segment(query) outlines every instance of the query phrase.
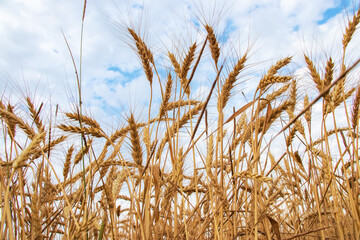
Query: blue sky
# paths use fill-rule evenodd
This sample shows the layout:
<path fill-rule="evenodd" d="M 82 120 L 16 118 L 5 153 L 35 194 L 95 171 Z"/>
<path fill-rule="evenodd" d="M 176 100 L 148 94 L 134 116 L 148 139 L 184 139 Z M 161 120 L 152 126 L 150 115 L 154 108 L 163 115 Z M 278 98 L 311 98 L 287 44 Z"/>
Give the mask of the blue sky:
<path fill-rule="evenodd" d="M 349 0 L 284 0 L 194 1 L 159 0 L 129 1 L 116 1 L 110 0 L 94 1 L 88 0 L 84 29 L 82 75 L 82 86 L 84 102 L 88 111 L 102 119 L 109 119 L 109 124 L 126 111 L 138 109 L 138 114 L 145 112 L 150 95 L 149 86 L 135 53 L 128 45 L 130 42 L 123 27 L 127 24 L 139 30 L 154 53 L 157 63 L 162 66 L 161 73 L 165 74 L 170 64 L 164 57 L 167 51 L 173 52 L 179 58 L 194 41 L 200 43 L 204 38 L 203 22 L 214 24 L 215 31 L 219 37 L 222 49 L 221 59 L 233 59 L 243 54 L 251 46 L 249 63 L 253 64 L 248 72 L 258 75 L 264 74 L 267 67 L 282 57 L 293 56 L 297 64 L 294 69 L 303 63 L 302 52 L 310 53 L 314 58 L 321 59 L 321 54 L 328 51 L 336 55 L 341 45 L 341 37 L 346 19 L 346 11 L 351 17 L 355 4 Z M 23 91 L 31 94 L 37 102 L 58 103 L 64 111 L 70 108 L 70 102 L 75 99 L 70 96 L 76 96 L 76 82 L 73 65 L 61 31 L 65 34 L 78 65 L 80 56 L 80 31 L 83 2 L 70 0 L 57 1 L 53 0 L 2 0 L 0 4 L 0 75 L 1 83 L 0 92 L 4 98 L 16 101 Z M 208 89 L 213 70 L 208 52 L 200 68 L 200 73 L 192 84 L 193 94 L 201 97 Z M 238 91 L 251 92 L 256 83 L 250 81 L 240 84 Z M 154 80 L 154 97 L 159 96 L 158 82 Z M 356 37 L 354 46 L 360 40 Z"/>

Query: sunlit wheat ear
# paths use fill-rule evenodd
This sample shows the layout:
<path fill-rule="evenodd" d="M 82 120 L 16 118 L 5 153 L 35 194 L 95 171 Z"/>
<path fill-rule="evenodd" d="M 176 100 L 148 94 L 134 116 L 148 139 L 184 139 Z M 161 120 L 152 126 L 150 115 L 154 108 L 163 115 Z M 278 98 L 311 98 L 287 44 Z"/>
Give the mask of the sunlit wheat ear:
<path fill-rule="evenodd" d="M 180 148 L 178 152 L 176 159 L 175 157 L 175 162 L 173 162 L 173 183 L 177 184 L 182 185 L 181 183 L 183 179 L 183 167 L 184 163 L 183 148 Z"/>
<path fill-rule="evenodd" d="M 228 77 L 226 79 L 222 88 L 221 92 L 219 96 L 218 105 L 218 109 L 221 110 L 220 108 L 222 108 L 223 109 L 226 105 L 230 97 L 231 91 L 234 87 L 237 79 L 236 79 L 242 69 L 244 69 L 246 60 L 247 59 L 247 55 L 245 54 L 242 58 L 238 60 L 232 71 L 230 72 Z"/>
<path fill-rule="evenodd" d="M 305 112 L 304 116 L 306 121 L 307 121 L 308 125 L 311 123 L 311 108 Z M 305 95 L 304 100 L 304 108 L 308 106 L 309 104 L 309 100 L 308 95 Z"/>
<path fill-rule="evenodd" d="M 66 132 L 76 133 L 81 134 L 89 135 L 93 136 L 97 138 L 101 138 L 103 137 L 107 138 L 103 132 L 99 129 L 91 127 L 78 127 L 69 125 L 61 124 L 57 126 L 60 129 Z"/>
<path fill-rule="evenodd" d="M 291 62 L 292 58 L 293 57 L 287 57 L 282 59 L 281 59 L 276 62 L 275 65 L 271 66 L 267 73 L 268 76 L 271 76 L 277 74 L 279 70 L 285 66 L 286 66 Z"/>
<path fill-rule="evenodd" d="M 209 42 L 210 46 L 211 54 L 216 66 L 217 66 L 218 61 L 220 54 L 220 48 L 217 40 L 212 27 L 208 25 L 206 25 L 205 28 L 206 29 Z"/>
<path fill-rule="evenodd" d="M 151 147 L 151 140 L 149 134 L 149 127 L 147 126 L 145 126 L 143 130 L 143 138 L 142 138 L 144 143 L 146 147 L 146 149 L 150 149 Z"/>
<path fill-rule="evenodd" d="M 185 86 L 189 85 L 188 84 L 188 82 L 187 75 L 190 68 L 191 63 L 193 62 L 196 48 L 196 43 L 194 43 L 190 48 L 188 52 L 183 61 L 181 68 L 181 73 L 180 78 L 182 87 L 187 95 L 190 95 L 190 88 Z"/>
<path fill-rule="evenodd" d="M 275 65 L 271 66 L 266 75 L 261 79 L 257 88 L 259 90 L 263 90 L 268 86 L 277 83 L 284 83 L 290 81 L 292 78 L 289 76 L 279 76 L 274 74 L 277 74 L 279 70 L 290 63 L 292 58 L 290 57 L 286 57 L 288 58 L 281 59 L 278 61 L 277 61 Z"/>
<path fill-rule="evenodd" d="M 287 110 L 288 113 L 291 120 L 294 116 L 296 103 L 297 101 L 297 84 L 296 80 L 292 80 L 290 91 L 289 106 Z"/>
<path fill-rule="evenodd" d="M 42 221 L 40 215 L 40 208 L 41 206 L 39 197 L 37 193 L 37 191 L 35 191 L 31 198 L 31 207 L 30 205 L 31 211 L 31 239 L 42 239 L 43 237 L 41 233 L 41 225 Z"/>
<path fill-rule="evenodd" d="M 89 139 L 86 144 L 86 146 L 83 146 L 83 148 L 79 150 L 79 151 L 75 156 L 74 161 L 74 165 L 76 165 L 86 156 L 84 155 L 88 153 L 92 143 L 92 139 Z"/>
<path fill-rule="evenodd" d="M 189 66 L 181 67 L 180 65 L 173 54 L 169 52 L 169 54 L 168 52 L 169 58 L 174 68 L 174 70 L 176 74 L 180 80 L 181 85 L 184 90 L 186 85 L 187 85 L 187 81 L 186 76 L 188 69 L 189 68 L 191 63 L 190 60 L 192 59 L 187 59 L 189 56 L 187 56 L 186 55 L 184 64 L 189 64 Z M 185 92 L 188 96 L 190 92 L 190 90 L 188 89 L 186 89 Z M 193 55 L 192 57 L 190 56 L 191 58 L 193 58 Z"/>
<path fill-rule="evenodd" d="M 105 145 L 108 146 L 112 145 L 117 140 L 127 134 L 131 129 L 131 127 L 129 126 L 125 126 L 127 127 L 124 127 L 115 131 L 109 138 L 106 137 L 107 140 Z M 138 128 L 144 127 L 144 126 L 148 125 L 147 121 L 146 123 L 137 123 L 136 126 Z M 156 119 L 151 119 L 150 122 L 151 123 L 158 121 L 158 118 L 154 118 Z"/>
<path fill-rule="evenodd" d="M 349 20 L 348 25 L 343 36 L 343 40 L 342 40 L 344 52 L 345 50 L 352 38 L 356 29 L 356 28 L 360 21 L 360 9 L 358 9 L 357 13 L 354 15 L 352 21 L 350 21 Z"/>
<path fill-rule="evenodd" d="M 211 175 L 212 170 L 211 172 L 212 165 L 214 154 L 214 149 L 213 145 L 214 145 L 213 135 L 210 135 L 208 139 L 207 149 L 206 166 L 205 165 L 208 175 Z"/>
<path fill-rule="evenodd" d="M 65 181 L 70 171 L 71 160 L 72 154 L 74 150 L 74 148 L 72 145 L 68 150 L 67 154 L 66 155 L 65 161 L 63 169 L 63 175 Z"/>
<path fill-rule="evenodd" d="M 268 86 L 277 83 L 286 83 L 293 79 L 289 76 L 267 76 L 261 79 L 259 84 L 258 87 L 259 90 L 263 90 Z"/>
<path fill-rule="evenodd" d="M 188 72 L 192 63 L 194 59 L 195 51 L 197 46 L 195 42 L 194 44 L 190 46 L 189 50 L 183 61 L 181 68 L 181 79 L 186 79 Z"/>
<path fill-rule="evenodd" d="M 264 181 L 264 182 L 273 180 L 272 178 L 266 177 L 262 175 L 250 173 L 249 171 L 241 171 L 243 172 L 239 172 L 234 175 L 233 178 L 244 178 L 255 179 L 260 181 Z"/>
<path fill-rule="evenodd" d="M 165 114 L 166 109 L 168 105 L 171 95 L 173 83 L 172 77 L 170 73 L 169 72 L 166 83 L 165 92 L 161 104 L 159 112 L 159 119 L 161 119 Z"/>
<path fill-rule="evenodd" d="M 290 129 L 289 135 L 286 137 L 286 146 L 289 147 L 292 143 L 294 137 L 297 130 L 295 126 L 294 126 L 291 128 Z"/>
<path fill-rule="evenodd" d="M 266 108 L 270 102 L 274 100 L 280 96 L 288 89 L 291 84 L 289 83 L 287 84 L 286 84 L 277 90 L 271 92 L 265 96 L 266 101 L 261 101 L 258 106 L 258 112 L 260 112 Z"/>
<path fill-rule="evenodd" d="M 8 132 L 10 136 L 10 137 L 13 141 L 16 133 L 16 124 L 14 122 L 8 121 L 6 118 L 5 121 L 7 126 Z M 13 114 L 14 114 L 14 107 L 9 103 L 7 107 L 7 111 Z"/>
<path fill-rule="evenodd" d="M 114 181 L 112 188 L 112 196 L 114 200 L 116 200 L 118 196 L 121 189 L 123 183 L 126 177 L 126 171 L 124 170 L 117 174 L 116 179 Z"/>
<path fill-rule="evenodd" d="M 359 117 L 359 113 L 360 97 L 360 86 L 358 86 L 357 89 L 355 97 L 353 103 L 352 113 L 351 120 L 353 130 L 355 131 L 358 124 Z"/>
<path fill-rule="evenodd" d="M 324 85 L 327 86 L 333 81 L 334 67 L 334 63 L 331 57 L 330 57 L 328 61 L 327 62 L 325 70 Z"/>
<path fill-rule="evenodd" d="M 242 130 L 245 128 L 247 115 L 246 112 L 244 112 L 239 119 L 236 124 L 235 132 L 236 134 L 235 136 L 239 134 L 241 134 Z"/>
<path fill-rule="evenodd" d="M 109 140 L 106 142 L 106 146 L 110 146 L 112 144 L 121 137 L 127 134 L 130 129 L 130 127 L 128 126 L 117 130 L 111 135 Z"/>
<path fill-rule="evenodd" d="M 152 81 L 153 75 L 152 69 L 150 65 L 150 63 L 154 64 L 153 54 L 151 52 L 147 47 L 146 45 L 136 33 L 135 31 L 129 28 L 128 27 L 128 31 L 132 37 L 134 39 L 137 50 L 143 66 L 144 71 L 148 80 L 150 83 L 150 85 L 152 85 Z"/>
<path fill-rule="evenodd" d="M 113 210 L 115 206 L 114 204 L 114 200 L 112 192 L 112 189 L 114 181 L 115 180 L 117 175 L 116 174 L 117 171 L 115 166 L 113 166 L 110 170 L 109 174 L 108 174 L 104 188 L 106 195 L 108 206 L 110 210 Z"/>
<path fill-rule="evenodd" d="M 351 96 L 355 90 L 355 87 L 352 88 L 344 93 L 344 81 L 346 80 L 342 80 L 335 86 L 333 90 L 330 94 L 330 102 L 325 102 L 325 115 L 326 115 L 334 111 L 337 107 Z"/>
<path fill-rule="evenodd" d="M 168 111 L 181 107 L 192 105 L 196 105 L 200 103 L 200 101 L 194 100 L 178 100 L 180 101 L 173 102 L 169 102 L 167 105 L 167 106 L 165 110 Z"/>
<path fill-rule="evenodd" d="M 24 131 L 30 139 L 33 139 L 35 136 L 36 135 L 34 130 L 26 123 L 20 118 L 18 117 L 13 113 L 6 110 L 4 109 L 6 108 L 0 108 L 0 116 L 8 122 L 10 126 L 12 125 L 16 125 Z"/>
<path fill-rule="evenodd" d="M 69 119 L 77 121 L 81 121 L 84 124 L 86 124 L 94 128 L 100 129 L 100 124 L 94 119 L 83 115 L 82 114 L 80 119 L 79 115 L 80 114 L 74 113 L 65 113 L 65 114 Z"/>
<path fill-rule="evenodd" d="M 140 142 L 140 139 L 137 126 L 134 119 L 133 115 L 132 113 L 128 119 L 128 121 L 130 129 L 130 137 L 132 153 L 131 154 L 135 163 L 139 166 L 143 165 L 142 164 L 143 155 L 142 154 L 142 150 Z"/>
<path fill-rule="evenodd" d="M 178 77 L 181 78 L 181 67 L 180 65 L 173 54 L 169 52 L 168 51 L 168 55 L 171 62 L 174 68 L 174 70 Z"/>
<path fill-rule="evenodd" d="M 28 160 L 30 155 L 33 154 L 36 149 L 39 145 L 44 139 L 46 134 L 46 132 L 42 132 L 42 133 L 37 134 L 32 140 L 31 142 L 26 149 L 23 150 L 20 154 L 15 160 L 12 167 L 16 170 L 19 167 L 27 160 Z"/>
<path fill-rule="evenodd" d="M 290 101 L 288 100 L 285 101 L 277 107 L 271 110 L 271 114 L 268 116 L 264 116 L 260 117 L 259 125 L 259 129 L 261 129 L 262 134 L 265 134 L 270 127 L 274 122 L 275 120 L 279 118 L 282 113 L 287 110 L 290 105 Z"/>
<path fill-rule="evenodd" d="M 45 152 L 45 154 L 52 150 L 55 146 L 65 141 L 67 138 L 67 137 L 63 135 L 53 140 L 49 143 L 48 143 L 41 149 L 36 150 L 31 158 L 33 160 L 38 158 L 44 154 Z"/>
<path fill-rule="evenodd" d="M 40 119 L 39 115 L 41 111 L 42 107 L 42 104 L 37 111 L 35 108 L 29 97 L 27 97 L 26 100 L 27 103 L 29 108 L 30 114 L 34 122 L 39 130 L 43 128 L 43 124 L 41 120 Z"/>
<path fill-rule="evenodd" d="M 177 124 L 178 124 L 179 128 L 183 127 L 190 119 L 195 117 L 202 109 L 205 103 L 201 102 L 194 107 L 181 117 Z"/>
<path fill-rule="evenodd" d="M 305 61 L 307 65 L 309 71 L 313 81 L 316 85 L 316 86 L 320 93 L 324 87 L 324 84 L 320 77 L 320 75 L 317 70 L 313 63 L 309 58 L 309 57 L 304 54 Z"/>

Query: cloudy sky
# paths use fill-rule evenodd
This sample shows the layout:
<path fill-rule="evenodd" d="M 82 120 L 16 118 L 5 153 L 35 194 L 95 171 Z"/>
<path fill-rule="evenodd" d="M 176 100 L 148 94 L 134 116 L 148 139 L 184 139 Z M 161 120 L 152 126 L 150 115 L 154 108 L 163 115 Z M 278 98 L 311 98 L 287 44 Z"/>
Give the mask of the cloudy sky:
<path fill-rule="evenodd" d="M 132 26 L 139 32 L 155 55 L 155 61 L 162 70 L 161 74 L 165 73 L 171 64 L 165 57 L 168 50 L 180 58 L 189 46 L 196 41 L 201 44 L 204 39 L 203 23 L 212 24 L 219 38 L 222 48 L 222 59 L 233 59 L 240 56 L 250 49 L 248 73 L 243 76 L 245 81 L 239 87 L 247 94 L 257 84 L 251 82 L 252 76 L 264 74 L 267 67 L 281 57 L 294 56 L 294 63 L 289 70 L 296 74 L 304 63 L 302 52 L 308 53 L 315 61 L 323 61 L 331 54 L 334 58 L 339 57 L 342 35 L 347 18 L 352 15 L 358 4 L 350 0 L 232 0 L 226 1 L 192 0 L 130 0 L 126 1 L 108 0 L 97 1 L 88 0 L 84 25 L 83 46 L 82 79 L 83 100 L 87 110 L 98 119 L 119 119 L 121 114 L 129 110 L 137 109 L 138 113 L 144 112 L 150 96 L 150 89 L 138 59 L 130 46 L 131 42 L 126 32 L 126 26 Z M 60 109 L 68 109 L 77 98 L 74 68 L 62 32 L 68 41 L 77 66 L 79 69 L 81 21 L 84 3 L 80 0 L 30 0 L 0 0 L 0 93 L 2 97 L 16 102 L 19 98 L 30 95 L 38 104 L 42 102 L 60 105 Z M 214 69 L 211 63 L 206 64 L 206 58 L 211 59 L 208 51 L 200 69 L 201 73 L 192 84 L 193 94 L 200 94 L 208 89 Z M 358 57 L 355 51 L 351 51 L 357 44 L 350 45 L 349 62 Z M 154 94 L 158 93 L 158 83 L 154 82 Z M 359 41 L 356 35 L 355 43 Z"/>

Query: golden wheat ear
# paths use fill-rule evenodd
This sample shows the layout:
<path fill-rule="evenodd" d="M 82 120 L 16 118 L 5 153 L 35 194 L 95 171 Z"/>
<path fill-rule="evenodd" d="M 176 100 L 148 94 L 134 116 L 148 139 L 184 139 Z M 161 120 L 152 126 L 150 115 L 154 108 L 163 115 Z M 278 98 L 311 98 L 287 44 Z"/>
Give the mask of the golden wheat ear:
<path fill-rule="evenodd" d="M 133 29 L 127 28 L 128 31 L 135 42 L 136 48 L 137 48 L 137 52 L 139 56 L 142 63 L 143 68 L 147 78 L 150 83 L 150 85 L 152 85 L 153 73 L 150 63 L 154 65 L 154 60 L 152 52 L 150 51 L 146 45 L 142 40 L 136 33 Z"/>
<path fill-rule="evenodd" d="M 285 83 L 291 80 L 293 78 L 289 76 L 282 76 L 276 75 L 280 69 L 289 64 L 290 63 L 292 58 L 290 57 L 286 57 L 288 58 L 280 59 L 280 60 L 276 62 L 276 64 L 271 67 L 270 68 L 267 73 L 260 81 L 257 89 L 261 91 L 262 91 L 270 85 L 277 83 Z"/>
<path fill-rule="evenodd" d="M 207 32 L 208 35 L 207 36 L 208 39 L 211 52 L 211 54 L 216 66 L 218 65 L 218 61 L 220 54 L 220 48 L 214 32 L 212 27 L 208 25 L 206 25 L 205 28 Z"/>
<path fill-rule="evenodd" d="M 128 121 L 130 129 L 130 139 L 131 143 L 132 155 L 134 161 L 139 167 L 142 166 L 143 155 L 142 154 L 142 148 L 140 142 L 140 137 L 138 132 L 138 128 L 133 115 L 132 113 L 128 119 Z"/>
<path fill-rule="evenodd" d="M 169 72 L 166 83 L 165 92 L 161 104 L 159 112 L 159 119 L 161 119 L 163 117 L 168 106 L 168 105 L 171 95 L 173 83 L 173 80 L 171 75 Z"/>
<path fill-rule="evenodd" d="M 247 56 L 246 54 L 240 59 L 239 59 L 233 69 L 229 74 L 225 81 L 225 82 L 222 87 L 221 92 L 219 96 L 218 103 L 218 109 L 221 110 L 225 107 L 230 97 L 231 91 L 234 87 L 234 85 L 241 70 L 243 70 L 245 66 L 246 58 L 247 60 Z"/>
<path fill-rule="evenodd" d="M 352 21 L 350 21 L 349 20 L 348 25 L 343 36 L 343 41 L 342 39 L 344 53 L 355 32 L 356 28 L 360 21 L 360 7 L 357 12 L 353 17 Z"/>

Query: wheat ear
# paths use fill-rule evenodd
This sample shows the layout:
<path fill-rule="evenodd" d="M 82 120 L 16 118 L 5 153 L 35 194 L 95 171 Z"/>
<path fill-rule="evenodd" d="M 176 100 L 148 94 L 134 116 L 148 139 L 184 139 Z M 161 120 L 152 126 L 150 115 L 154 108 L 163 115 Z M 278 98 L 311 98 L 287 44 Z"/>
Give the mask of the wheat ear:
<path fill-rule="evenodd" d="M 161 104 L 159 112 L 159 117 L 160 119 L 164 116 L 166 109 L 168 105 L 169 99 L 170 101 L 172 87 L 173 83 L 173 81 L 170 73 L 169 72 L 167 79 L 165 90 L 165 93 L 162 101 Z"/>
<path fill-rule="evenodd" d="M 128 121 L 130 129 L 130 136 L 132 152 L 132 156 L 134 160 L 135 163 L 139 166 L 143 165 L 142 164 L 143 155 L 142 154 L 142 149 L 140 143 L 140 139 L 139 134 L 137 129 L 138 129 L 136 122 L 135 122 L 133 114 L 132 113 L 128 119 Z"/>
<path fill-rule="evenodd" d="M 100 129 L 100 124 L 94 119 L 87 116 L 81 115 L 81 117 L 80 117 L 78 113 L 65 113 L 65 115 L 70 119 L 79 122 L 81 118 L 81 121 L 81 122 L 86 124 L 94 128 L 96 128 Z"/>
<path fill-rule="evenodd" d="M 316 84 L 317 89 L 318 89 L 320 93 L 324 87 L 324 83 L 323 83 L 317 70 L 313 63 L 309 58 L 309 57 L 304 54 L 305 61 L 310 72 L 310 74 L 314 83 Z"/>
<path fill-rule="evenodd" d="M 146 45 L 141 39 L 135 32 L 135 31 L 129 28 L 128 27 L 128 31 L 132 37 L 134 39 L 137 50 L 143 66 L 144 71 L 148 80 L 150 83 L 150 85 L 152 85 L 152 81 L 153 75 L 152 69 L 150 65 L 150 63 L 154 64 L 154 61 L 153 56 L 151 52 L 147 47 Z"/>
<path fill-rule="evenodd" d="M 242 58 L 238 60 L 238 61 L 229 75 L 226 79 L 219 96 L 218 107 L 219 110 L 223 109 L 226 105 L 230 97 L 231 90 L 232 90 L 236 81 L 236 79 L 240 72 L 244 67 L 247 57 L 246 53 Z"/>
<path fill-rule="evenodd" d="M 205 28 L 208 34 L 208 38 L 210 46 L 211 54 L 216 66 L 217 66 L 218 61 L 220 54 L 220 50 L 218 42 L 215 35 L 212 27 L 208 25 L 206 25 Z"/>
<path fill-rule="evenodd" d="M 45 137 L 46 132 L 44 130 L 44 132 L 37 134 L 33 139 L 26 149 L 21 152 L 21 153 L 15 160 L 12 167 L 16 170 L 19 166 L 21 166 L 23 162 L 27 160 L 29 157 L 39 145 L 41 141 L 43 141 Z"/>
<path fill-rule="evenodd" d="M 344 52 L 349 43 L 352 38 L 358 24 L 359 24 L 360 20 L 360 9 L 358 9 L 357 13 L 354 15 L 352 21 L 349 21 L 348 27 L 347 27 L 345 32 L 343 36 L 343 40 L 342 40 Z"/>
<path fill-rule="evenodd" d="M 38 110 L 39 111 L 36 111 L 34 106 L 29 97 L 28 98 L 27 96 L 26 101 L 28 105 L 31 116 L 36 125 L 39 130 L 43 128 L 43 126 L 42 122 L 39 117 L 39 115 L 43 105 L 40 106 Z"/>
<path fill-rule="evenodd" d="M 70 171 L 71 160 L 72 154 L 74 150 L 74 148 L 72 145 L 68 150 L 65 160 L 64 166 L 63 169 L 63 173 L 64 181 L 65 181 Z"/>

